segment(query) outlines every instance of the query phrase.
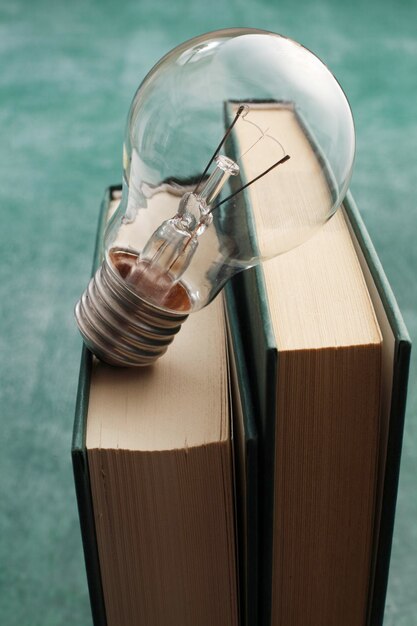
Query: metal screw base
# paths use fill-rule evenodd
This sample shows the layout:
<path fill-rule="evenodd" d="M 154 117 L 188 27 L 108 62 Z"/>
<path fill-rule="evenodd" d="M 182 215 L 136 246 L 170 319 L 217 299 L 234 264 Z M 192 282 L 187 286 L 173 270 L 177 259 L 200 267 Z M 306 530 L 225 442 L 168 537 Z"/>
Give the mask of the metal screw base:
<path fill-rule="evenodd" d="M 133 367 L 150 365 L 162 356 L 187 317 L 187 314 L 176 314 L 164 311 L 146 302 L 139 296 L 129 290 L 123 281 L 109 265 L 105 259 L 75 307 L 75 315 L 79 329 L 88 348 L 101 360 L 113 365 Z"/>

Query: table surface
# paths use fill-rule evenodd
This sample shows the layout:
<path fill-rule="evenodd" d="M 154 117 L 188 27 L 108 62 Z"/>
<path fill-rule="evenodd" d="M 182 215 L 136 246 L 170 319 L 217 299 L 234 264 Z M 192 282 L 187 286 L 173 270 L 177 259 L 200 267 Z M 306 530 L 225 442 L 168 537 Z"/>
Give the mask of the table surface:
<path fill-rule="evenodd" d="M 99 203 L 106 185 L 120 181 L 123 131 L 126 115 L 134 91 L 150 67 L 173 46 L 201 32 L 234 25 L 265 28 L 291 36 L 316 52 L 333 70 L 350 98 L 357 129 L 357 155 L 352 189 L 396 295 L 412 337 L 417 336 L 416 241 L 417 231 L 415 189 L 417 178 L 417 3 L 412 1 L 338 2 L 329 0 L 288 2 L 230 0 L 226 2 L 201 0 L 102 2 L 98 0 L 64 2 L 17 0 L 0 3 L 1 97 L 0 184 L 2 203 L 0 303 L 2 325 L 0 375 L 3 418 L 0 445 L 1 508 L 0 525 L 0 613 L 6 626 L 91 625 L 91 620 L 69 452 L 81 344 L 71 311 L 89 276 Z M 417 560 L 416 441 L 417 393 L 411 383 L 406 422 L 403 457 L 385 622 L 389 626 L 417 625 Z M 411 369 L 412 382 L 416 371 L 416 350 Z"/>

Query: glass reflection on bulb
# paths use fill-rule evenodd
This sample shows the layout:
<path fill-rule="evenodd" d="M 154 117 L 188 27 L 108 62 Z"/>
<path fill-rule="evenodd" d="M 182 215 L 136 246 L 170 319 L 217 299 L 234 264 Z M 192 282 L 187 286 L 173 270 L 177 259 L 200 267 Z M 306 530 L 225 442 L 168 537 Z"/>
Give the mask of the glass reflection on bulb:
<path fill-rule="evenodd" d="M 169 53 L 150 72 L 134 96 L 128 117 L 123 154 L 123 198 L 105 233 L 103 264 L 75 309 L 78 323 L 87 345 L 103 360 L 120 365 L 145 365 L 162 354 L 188 314 L 208 304 L 235 273 L 298 246 L 327 221 L 343 200 L 349 183 L 354 157 L 354 129 L 350 108 L 339 84 L 318 58 L 298 44 L 279 35 L 250 29 L 232 29 L 210 33 L 185 43 Z M 305 159 L 305 142 L 314 147 L 315 158 Z"/>

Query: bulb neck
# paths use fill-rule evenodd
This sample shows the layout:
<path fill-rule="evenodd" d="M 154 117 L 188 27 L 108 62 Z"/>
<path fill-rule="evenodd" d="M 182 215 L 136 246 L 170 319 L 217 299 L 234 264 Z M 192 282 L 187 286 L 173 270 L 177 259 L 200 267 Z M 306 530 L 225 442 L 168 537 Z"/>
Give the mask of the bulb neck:
<path fill-rule="evenodd" d="M 91 280 L 87 288 L 75 307 L 75 315 L 79 329 L 87 346 L 99 359 L 112 365 L 133 367 L 150 365 L 163 355 L 188 316 L 187 314 L 165 311 L 149 303 L 137 294 L 133 293 L 105 259 Z"/>

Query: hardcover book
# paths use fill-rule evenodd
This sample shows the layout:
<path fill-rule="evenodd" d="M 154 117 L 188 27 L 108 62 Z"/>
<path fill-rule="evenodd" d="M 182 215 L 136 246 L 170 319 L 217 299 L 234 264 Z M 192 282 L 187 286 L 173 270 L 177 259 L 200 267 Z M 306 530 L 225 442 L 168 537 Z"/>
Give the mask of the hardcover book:
<path fill-rule="evenodd" d="M 232 340 L 244 336 L 245 356 L 254 407 L 253 412 L 258 442 L 258 480 L 255 493 L 258 500 L 258 586 L 254 594 L 252 582 L 246 586 L 247 623 L 253 626 L 317 626 L 358 626 L 382 624 L 396 497 L 410 350 L 410 340 L 390 288 L 352 197 L 348 195 L 343 207 L 311 240 L 291 252 L 234 278 L 227 297 Z M 275 103 L 258 105 L 258 123 L 282 139 L 291 155 L 291 163 L 317 164 L 320 157 L 308 133 L 293 107 Z M 256 188 L 249 187 L 239 198 L 242 214 L 246 214 L 251 239 L 262 246 L 270 198 L 278 188 L 282 203 L 292 207 L 291 188 L 282 188 L 283 173 L 276 172 L 258 182 Z M 312 178 L 305 190 L 305 204 L 326 192 L 326 179 L 322 175 Z M 242 182 L 251 177 L 252 165 L 248 157 L 243 161 Z M 237 377 L 241 395 L 248 375 L 240 371 L 238 358 Z M 235 129 L 233 141 L 237 153 L 242 138 Z M 291 180 L 297 185 L 297 169 L 295 165 Z M 249 518 L 249 530 L 245 531 L 246 542 L 251 535 Z M 231 120 L 233 104 L 228 106 Z"/>
<path fill-rule="evenodd" d="M 232 448 L 225 326 L 222 303 L 221 299 L 191 317 L 163 359 L 156 367 L 133 369 L 112 367 L 92 358 L 87 350 L 83 350 L 72 453 L 76 487 L 92 608 L 95 626 L 135 626 L 139 624 L 164 624 L 238 626 L 237 571 Z M 104 221 L 117 203 L 120 191 L 110 188 L 103 205 L 94 265 L 98 263 Z"/>

